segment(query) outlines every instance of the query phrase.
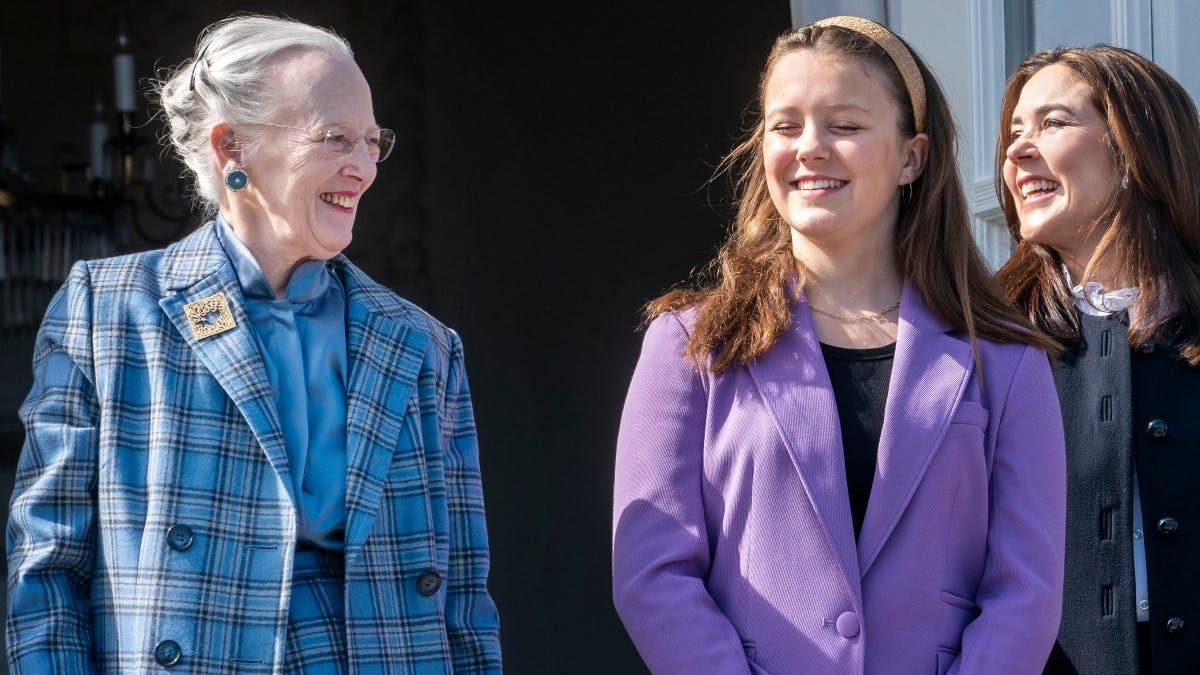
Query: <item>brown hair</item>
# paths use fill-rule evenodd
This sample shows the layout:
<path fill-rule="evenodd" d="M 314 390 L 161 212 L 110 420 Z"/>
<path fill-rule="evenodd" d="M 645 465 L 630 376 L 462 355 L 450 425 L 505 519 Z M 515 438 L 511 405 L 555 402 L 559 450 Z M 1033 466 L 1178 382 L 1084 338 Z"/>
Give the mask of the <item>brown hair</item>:
<path fill-rule="evenodd" d="M 1029 318 L 1064 348 L 1079 342 L 1079 327 L 1072 296 L 1063 279 L 1060 256 L 1049 247 L 1021 239 L 1015 203 L 1002 180 L 1011 120 L 1023 87 L 1036 72 L 1054 63 L 1069 67 L 1087 86 L 1092 103 L 1106 121 L 1116 174 L 1125 176 L 1091 227 L 1105 231 L 1083 274 L 1105 283 L 1133 283 L 1140 291 L 1129 332 L 1129 343 L 1136 345 L 1152 339 L 1169 338 L 1163 331 L 1178 329 L 1180 354 L 1192 365 L 1200 365 L 1200 194 L 1200 123 L 1194 103 L 1181 85 L 1157 65 L 1133 51 L 1104 45 L 1043 50 L 1025 58 L 1005 86 L 996 156 L 997 189 L 1012 237 L 1018 242 L 1017 250 L 997 275 L 1006 294 Z"/>
<path fill-rule="evenodd" d="M 685 352 L 700 368 L 711 355 L 710 369 L 715 373 L 750 362 L 767 351 L 786 330 L 805 280 L 805 271 L 792 254 L 790 229 L 775 208 L 768 192 L 762 148 L 764 129 L 760 121 L 726 157 L 718 170 L 734 176 L 739 208 L 730 235 L 693 287 L 675 289 L 648 303 L 646 313 L 649 320 L 663 313 L 699 305 L 699 312 Z M 929 137 L 929 155 L 924 173 L 911 183 L 911 195 L 902 198 L 896 228 L 897 268 L 939 318 L 968 333 L 973 344 L 977 336 L 1000 342 L 1017 342 L 1052 348 L 1000 295 L 971 236 L 968 211 L 958 176 L 955 155 L 956 132 L 950 112 L 940 87 L 922 60 L 913 52 L 926 90 L 926 132 Z M 774 65 L 785 55 L 804 48 L 866 60 L 884 73 L 901 111 L 900 131 L 909 137 L 916 133 L 913 111 L 903 79 L 890 58 L 876 43 L 844 27 L 811 25 L 784 33 L 775 41 L 760 79 L 757 113 L 760 118 L 763 94 Z"/>

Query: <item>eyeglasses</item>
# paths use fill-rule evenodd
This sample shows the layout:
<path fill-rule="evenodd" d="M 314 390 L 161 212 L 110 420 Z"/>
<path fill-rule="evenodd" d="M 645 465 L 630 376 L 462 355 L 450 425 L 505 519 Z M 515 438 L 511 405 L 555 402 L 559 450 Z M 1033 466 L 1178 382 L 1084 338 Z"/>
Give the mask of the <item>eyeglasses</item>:
<path fill-rule="evenodd" d="M 262 125 L 280 128 L 304 131 L 319 136 L 326 150 L 336 155 L 349 155 L 354 151 L 360 142 L 365 142 L 368 153 L 372 160 L 377 163 L 384 161 L 389 156 L 395 145 L 395 131 L 388 129 L 379 129 L 359 137 L 355 137 L 351 128 L 344 125 L 335 126 L 325 130 L 307 128 L 263 122 Z"/>

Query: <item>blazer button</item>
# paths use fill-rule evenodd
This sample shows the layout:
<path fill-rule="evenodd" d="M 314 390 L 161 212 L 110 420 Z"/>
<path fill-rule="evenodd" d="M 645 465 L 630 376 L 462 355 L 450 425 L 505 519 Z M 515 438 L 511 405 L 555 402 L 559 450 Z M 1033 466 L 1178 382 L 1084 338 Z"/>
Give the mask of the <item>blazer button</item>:
<path fill-rule="evenodd" d="M 852 612 L 844 612 L 836 620 L 836 628 L 839 634 L 845 638 L 852 638 L 858 635 L 860 631 L 860 621 L 857 615 Z"/>
<path fill-rule="evenodd" d="M 1156 347 L 1154 339 L 1149 339 L 1142 343 L 1138 348 L 1141 353 L 1145 354 L 1149 354 L 1154 352 Z"/>
<path fill-rule="evenodd" d="M 166 534 L 167 542 L 170 548 L 176 551 L 182 552 L 187 550 L 192 546 L 193 540 L 193 532 L 189 526 L 182 524 L 177 524 L 172 526 L 168 529 Z"/>
<path fill-rule="evenodd" d="M 1173 535 L 1179 530 L 1179 523 L 1175 518 L 1167 516 L 1159 520 L 1157 524 L 1157 528 L 1160 533 L 1164 535 Z"/>
<path fill-rule="evenodd" d="M 1152 419 L 1147 425 L 1146 431 L 1149 436 L 1154 439 L 1161 439 L 1167 436 L 1168 431 L 1168 427 L 1166 422 L 1160 419 Z"/>
<path fill-rule="evenodd" d="M 158 665 L 169 668 L 179 663 L 182 657 L 182 651 L 180 645 L 176 642 L 172 640 L 163 640 L 158 643 L 154 650 L 154 659 Z"/>
<path fill-rule="evenodd" d="M 420 575 L 417 581 L 417 588 L 419 593 L 423 596 L 432 596 L 439 590 L 442 582 L 440 575 L 434 571 L 427 571 Z"/>
<path fill-rule="evenodd" d="M 1165 627 L 1168 635 L 1175 636 L 1181 634 L 1184 628 L 1184 620 L 1179 617 L 1172 617 L 1166 621 Z"/>

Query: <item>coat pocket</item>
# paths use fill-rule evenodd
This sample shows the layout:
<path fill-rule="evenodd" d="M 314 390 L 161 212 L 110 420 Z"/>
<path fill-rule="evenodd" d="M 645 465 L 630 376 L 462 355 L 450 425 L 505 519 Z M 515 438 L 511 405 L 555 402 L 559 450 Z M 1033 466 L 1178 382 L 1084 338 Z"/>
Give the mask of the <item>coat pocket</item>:
<path fill-rule="evenodd" d="M 956 656 L 961 649 L 962 635 L 965 629 L 980 613 L 979 606 L 972 600 L 943 589 L 940 593 L 943 609 L 943 621 L 942 634 L 939 647 L 939 662 L 943 658 L 940 654 L 942 649 Z"/>
<path fill-rule="evenodd" d="M 939 648 L 937 652 L 937 675 L 946 675 L 948 674 L 961 653 L 957 650 L 953 650 L 946 648 Z"/>

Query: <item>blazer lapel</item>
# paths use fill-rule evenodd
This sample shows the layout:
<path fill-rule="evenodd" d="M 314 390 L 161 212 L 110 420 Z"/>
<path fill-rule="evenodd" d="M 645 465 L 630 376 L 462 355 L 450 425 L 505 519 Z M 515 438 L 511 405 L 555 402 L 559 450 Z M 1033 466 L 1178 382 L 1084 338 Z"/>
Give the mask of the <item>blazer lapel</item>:
<path fill-rule="evenodd" d="M 351 562 L 367 539 L 379 510 L 382 491 L 392 465 L 394 453 L 400 450 L 417 454 L 417 465 L 425 466 L 424 448 L 415 425 L 414 419 L 430 411 L 409 409 L 430 336 L 409 323 L 398 321 L 385 314 L 375 303 L 372 289 L 365 287 L 359 272 L 343 260 L 340 266 L 347 291 L 347 336 L 349 372 L 347 384 L 347 497 L 346 560 Z M 405 487 L 428 494 L 427 472 L 420 471 L 422 485 Z M 399 448 L 402 433 L 411 434 L 410 442 Z"/>
<path fill-rule="evenodd" d="M 162 310 L 188 345 L 241 412 L 294 503 L 294 497 L 281 426 L 273 401 L 271 388 L 244 304 L 244 299 L 236 275 L 209 224 L 171 249 L 164 256 L 161 275 L 163 286 L 170 294 L 158 301 Z M 231 329 L 198 339 L 185 312 L 185 305 L 222 294 L 236 325 Z"/>
<path fill-rule="evenodd" d="M 846 481 L 839 420 L 832 388 L 816 336 L 806 298 L 802 296 L 795 309 L 789 329 L 764 355 L 749 365 L 748 369 L 767 407 L 771 412 L 815 512 L 852 588 L 858 590 L 859 568 Z"/>
<path fill-rule="evenodd" d="M 878 451 L 875 476 L 858 544 L 858 555 L 862 575 L 866 574 L 899 521 L 943 439 L 973 370 L 973 354 L 969 341 L 949 333 L 951 329 L 932 314 L 916 291 L 906 283 L 903 294 L 896 350 Z"/>

